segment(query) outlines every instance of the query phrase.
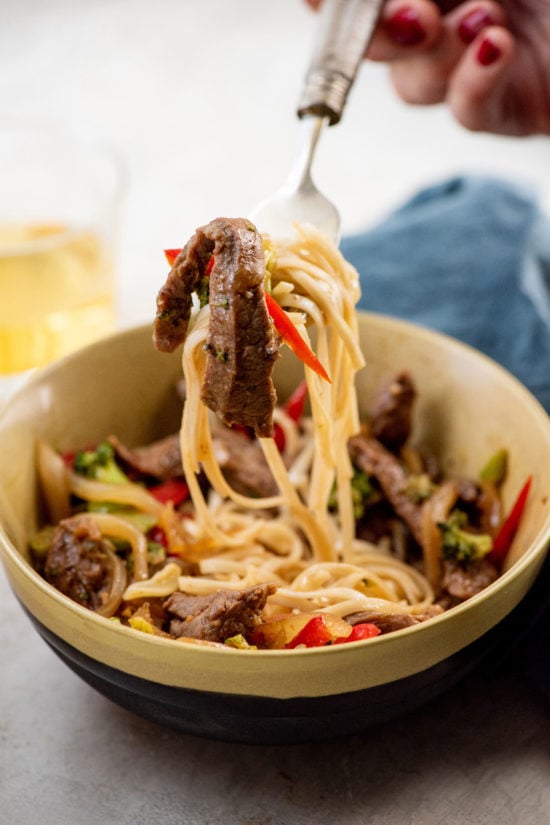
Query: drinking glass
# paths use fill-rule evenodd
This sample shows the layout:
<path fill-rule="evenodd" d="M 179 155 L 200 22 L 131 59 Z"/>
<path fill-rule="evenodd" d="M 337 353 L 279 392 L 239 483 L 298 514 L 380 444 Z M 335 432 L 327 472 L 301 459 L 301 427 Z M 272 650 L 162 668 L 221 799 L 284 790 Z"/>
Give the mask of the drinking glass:
<path fill-rule="evenodd" d="M 62 125 L 30 119 L 0 118 L 0 404 L 27 374 L 110 332 L 116 325 L 114 251 L 124 178 L 120 161 L 111 148 Z"/>

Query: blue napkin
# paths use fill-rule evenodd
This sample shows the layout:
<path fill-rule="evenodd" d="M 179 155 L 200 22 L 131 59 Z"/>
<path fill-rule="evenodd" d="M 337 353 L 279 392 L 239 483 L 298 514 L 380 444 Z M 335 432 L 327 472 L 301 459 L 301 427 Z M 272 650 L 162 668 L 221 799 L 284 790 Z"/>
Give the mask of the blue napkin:
<path fill-rule="evenodd" d="M 447 333 L 478 348 L 507 368 L 529 388 L 546 409 L 550 412 L 550 221 L 543 215 L 532 192 L 507 182 L 483 177 L 457 177 L 423 190 L 377 226 L 365 233 L 345 238 L 342 243 L 342 252 L 357 268 L 361 276 L 362 289 L 361 308 L 404 318 Z"/>
<path fill-rule="evenodd" d="M 550 221 L 544 216 L 532 191 L 504 181 L 485 177 L 457 177 L 422 190 L 373 229 L 344 239 L 341 246 L 344 255 L 360 272 L 362 289 L 360 308 L 404 318 L 451 335 L 477 348 L 503 365 L 529 388 L 550 413 Z M 550 697 L 550 555 L 538 580 L 522 606 L 516 636 L 505 640 L 509 663 L 519 664 L 533 682 Z"/>

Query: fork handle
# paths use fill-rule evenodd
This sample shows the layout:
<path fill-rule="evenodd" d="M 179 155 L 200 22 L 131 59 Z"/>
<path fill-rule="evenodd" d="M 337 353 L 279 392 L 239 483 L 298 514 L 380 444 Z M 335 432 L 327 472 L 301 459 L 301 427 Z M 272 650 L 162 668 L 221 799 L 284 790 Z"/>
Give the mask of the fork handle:
<path fill-rule="evenodd" d="M 307 70 L 297 113 L 300 118 L 313 115 L 329 118 L 329 126 L 338 123 L 342 116 L 347 97 L 356 76 L 360 64 L 374 31 L 382 5 L 383 0 L 323 0 L 320 13 L 318 34 L 311 61 Z"/>

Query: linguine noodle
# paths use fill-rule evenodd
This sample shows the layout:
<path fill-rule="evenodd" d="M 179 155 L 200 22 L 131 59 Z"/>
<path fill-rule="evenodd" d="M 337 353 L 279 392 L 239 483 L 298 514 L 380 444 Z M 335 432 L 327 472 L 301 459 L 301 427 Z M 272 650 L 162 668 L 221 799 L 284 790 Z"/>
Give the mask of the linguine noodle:
<path fill-rule="evenodd" d="M 360 294 L 357 273 L 329 241 L 311 226 L 297 226 L 297 238 L 289 244 L 275 243 L 277 266 L 271 274 L 273 296 L 292 311 L 292 320 L 310 345 L 309 329 L 315 330 L 316 354 L 332 379 L 330 384 L 305 368 L 312 414 L 302 435 L 279 409 L 276 420 L 285 428 L 285 451 L 282 455 L 272 439 L 260 438 L 263 453 L 281 493 L 267 498 L 248 498 L 229 487 L 216 460 L 211 431 L 211 416 L 199 397 L 206 364 L 204 346 L 208 331 L 209 305 L 195 311 L 183 351 L 183 367 L 187 391 L 180 436 L 182 461 L 196 516 L 197 531 L 182 554 L 194 558 L 197 546 L 207 547 L 207 557 L 201 559 L 199 576 L 179 576 L 177 587 L 188 594 L 208 594 L 222 587 L 235 590 L 265 582 L 277 584 L 277 590 L 268 600 L 267 612 L 322 610 L 341 616 L 371 608 L 383 612 L 421 612 L 434 600 L 431 586 L 418 571 L 375 546 L 356 539 L 350 481 L 353 473 L 346 442 L 360 427 L 354 377 L 364 363 L 358 340 L 355 306 Z M 148 581 L 128 587 L 124 598 L 146 597 Z M 196 477 L 201 468 L 211 484 L 207 494 L 203 493 Z M 336 483 L 338 507 L 335 513 L 329 510 L 329 496 Z"/>

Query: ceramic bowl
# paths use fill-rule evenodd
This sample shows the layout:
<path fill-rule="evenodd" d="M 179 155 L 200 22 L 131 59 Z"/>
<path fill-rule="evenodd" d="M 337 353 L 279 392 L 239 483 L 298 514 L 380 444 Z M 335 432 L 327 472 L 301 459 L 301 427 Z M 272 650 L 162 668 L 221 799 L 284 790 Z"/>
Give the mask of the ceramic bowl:
<path fill-rule="evenodd" d="M 363 313 L 360 317 L 361 340 L 367 363 L 358 380 L 360 403 L 364 410 L 381 382 L 403 368 L 412 372 L 419 392 L 414 425 L 415 443 L 435 449 L 448 472 L 476 475 L 483 460 L 504 445 L 510 451 L 510 469 L 503 493 L 507 509 L 529 473 L 534 477 L 529 503 L 503 575 L 482 593 L 441 616 L 399 632 L 350 645 L 295 651 L 242 651 L 194 646 L 137 632 L 99 617 L 65 597 L 44 581 L 28 562 L 27 541 L 42 519 L 35 470 L 35 440 L 44 438 L 61 450 L 76 449 L 115 432 L 132 446 L 144 443 L 178 429 L 180 412 L 175 385 L 181 374 L 180 355 L 161 355 L 152 348 L 150 326 L 129 330 L 91 346 L 37 374 L 6 406 L 0 416 L 0 551 L 12 589 L 42 637 L 77 674 L 110 699 L 148 718 L 186 732 L 224 740 L 260 743 L 306 742 L 346 735 L 409 711 L 445 690 L 473 668 L 490 649 L 519 609 L 542 566 L 550 538 L 550 419 L 532 395 L 509 374 L 482 354 L 445 336 L 396 319 Z M 297 381 L 297 367 L 291 356 L 278 371 L 277 383 L 283 397 Z"/>

